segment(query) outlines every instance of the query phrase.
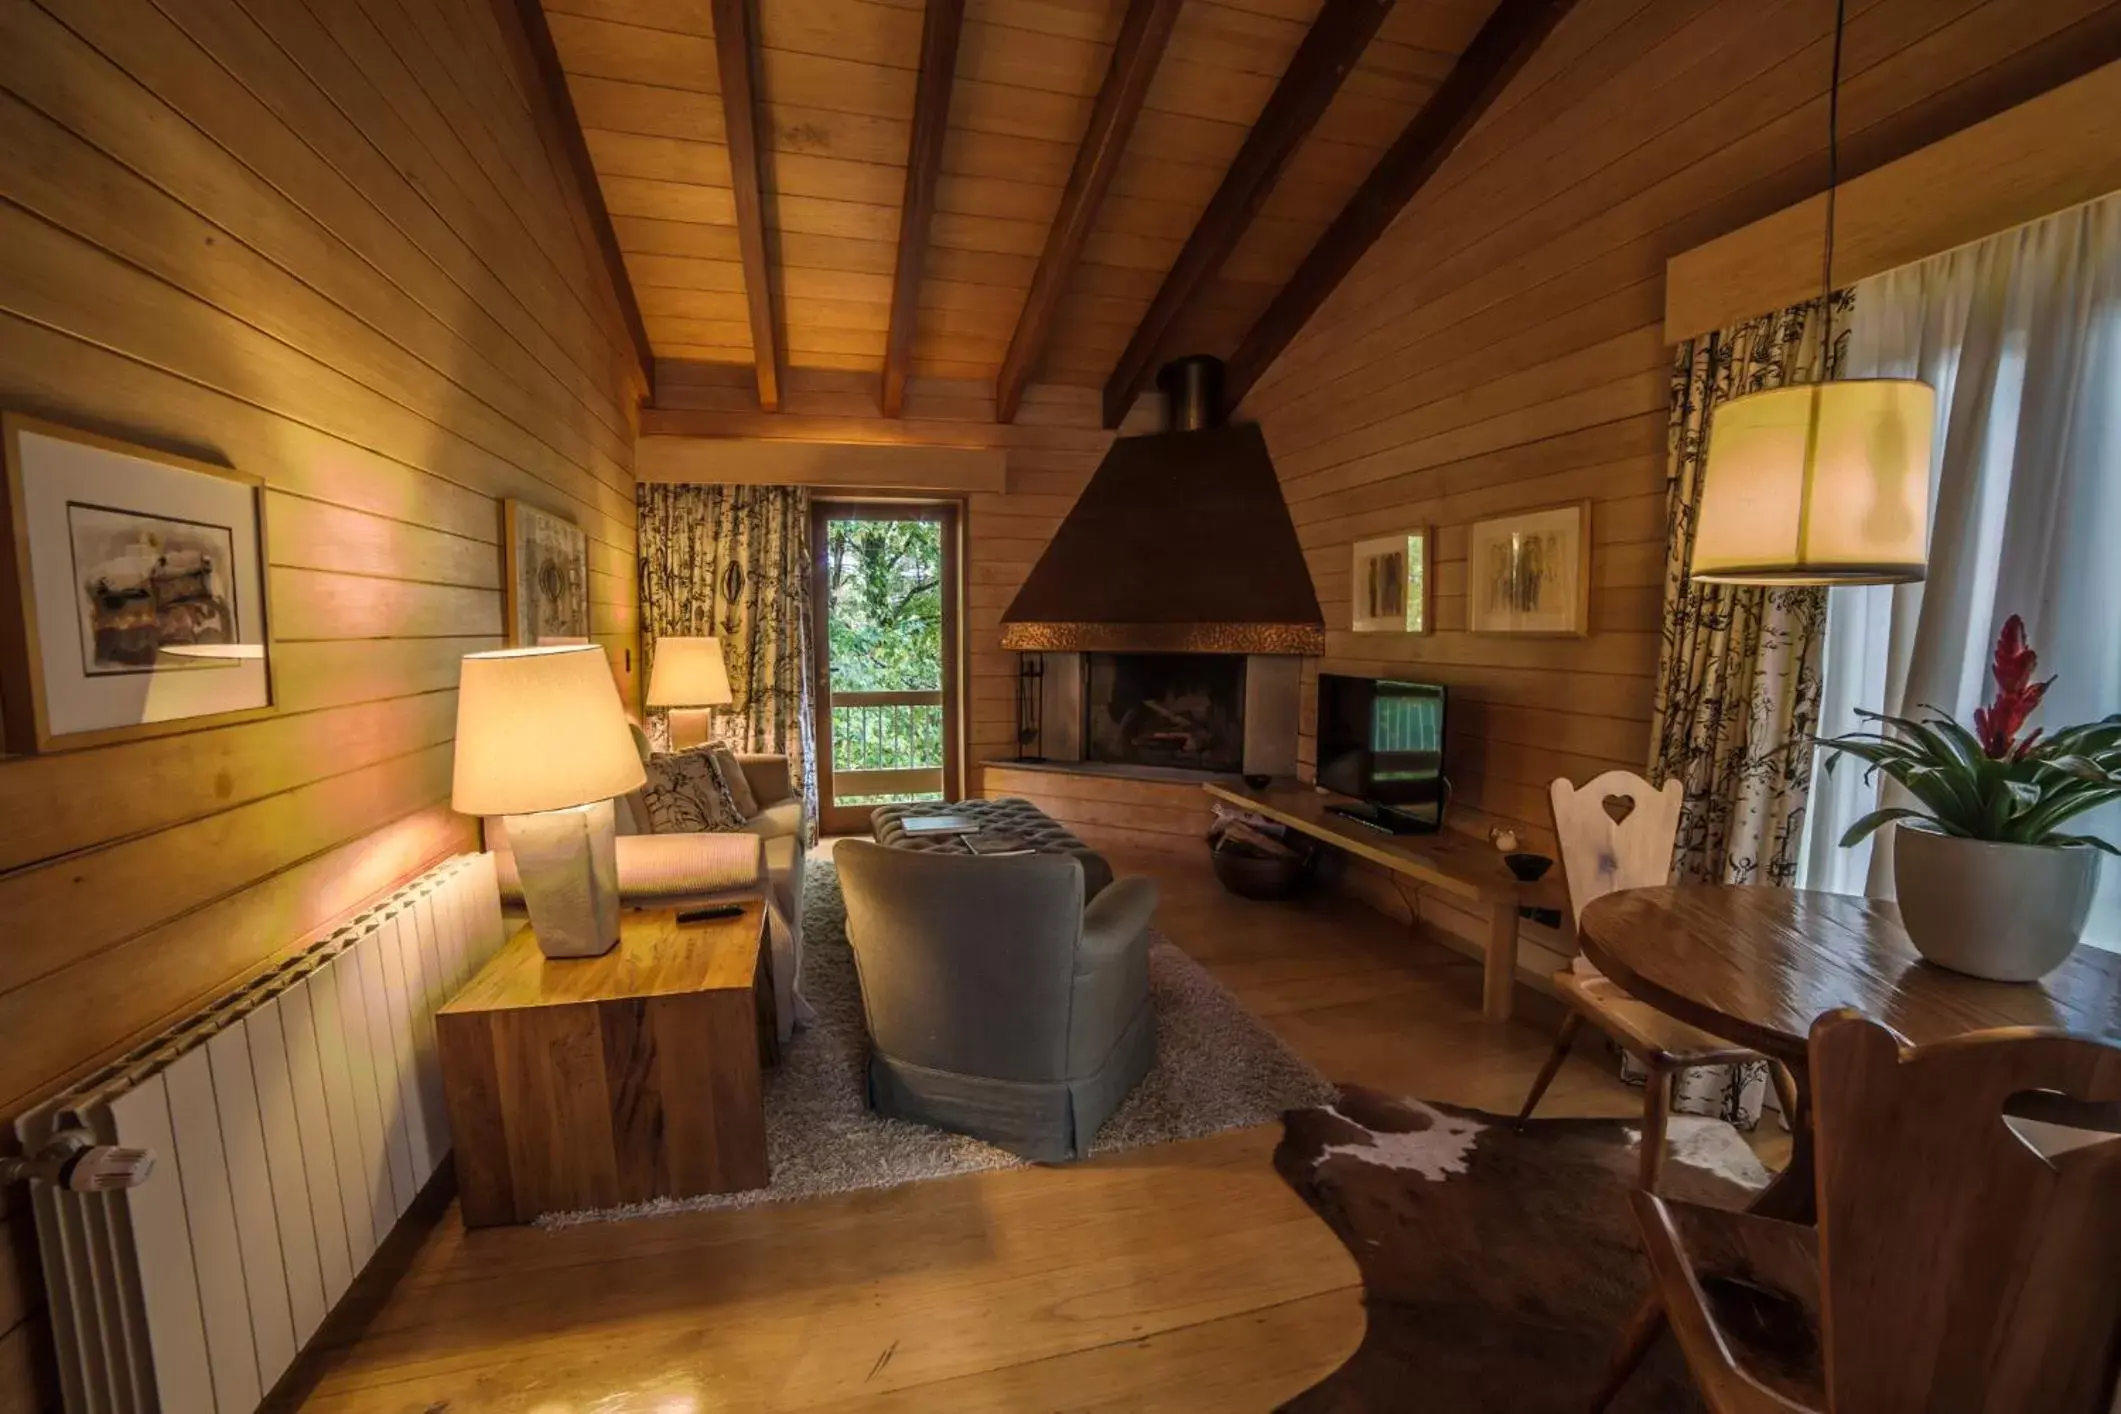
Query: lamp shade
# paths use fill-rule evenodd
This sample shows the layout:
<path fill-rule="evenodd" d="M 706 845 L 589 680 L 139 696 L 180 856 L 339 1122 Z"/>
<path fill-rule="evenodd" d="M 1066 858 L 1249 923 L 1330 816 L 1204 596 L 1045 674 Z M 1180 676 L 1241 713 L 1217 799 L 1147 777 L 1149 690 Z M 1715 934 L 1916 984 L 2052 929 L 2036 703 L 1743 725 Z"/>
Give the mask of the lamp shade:
<path fill-rule="evenodd" d="M 733 700 L 720 643 L 713 637 L 665 637 L 655 640 L 653 661 L 645 705 L 651 708 L 701 708 L 728 705 Z"/>
<path fill-rule="evenodd" d="M 518 649 L 467 655 L 461 661 L 452 803 L 457 812 L 475 815 L 517 815 L 574 807 L 622 795 L 643 785 L 645 774 L 603 649 L 591 645 Z"/>
<path fill-rule="evenodd" d="M 1935 391 L 1924 382 L 1896 379 L 1855 379 L 1784 387 L 1738 397 L 1714 409 L 1691 564 L 1692 577 L 1705 582 L 1767 585 L 1892 583 L 1921 580 L 1926 572 Z"/>

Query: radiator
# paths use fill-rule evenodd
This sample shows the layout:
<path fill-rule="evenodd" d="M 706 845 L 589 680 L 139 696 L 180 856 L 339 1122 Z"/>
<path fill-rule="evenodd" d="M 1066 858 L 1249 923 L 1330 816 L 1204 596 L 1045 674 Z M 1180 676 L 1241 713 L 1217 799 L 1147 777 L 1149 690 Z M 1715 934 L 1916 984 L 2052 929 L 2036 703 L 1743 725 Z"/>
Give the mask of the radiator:
<path fill-rule="evenodd" d="M 280 966 L 191 1016 L 17 1122 L 25 1151 L 62 1129 L 87 1129 L 99 1142 L 151 1149 L 157 1162 L 149 1179 L 134 1190 L 85 1194 L 39 1185 L 34 1208 L 65 1401 L 69 1414 L 246 1414 L 257 1409 L 450 1149 L 432 1015 L 504 939 L 493 857 L 482 853 L 449 859 Z"/>

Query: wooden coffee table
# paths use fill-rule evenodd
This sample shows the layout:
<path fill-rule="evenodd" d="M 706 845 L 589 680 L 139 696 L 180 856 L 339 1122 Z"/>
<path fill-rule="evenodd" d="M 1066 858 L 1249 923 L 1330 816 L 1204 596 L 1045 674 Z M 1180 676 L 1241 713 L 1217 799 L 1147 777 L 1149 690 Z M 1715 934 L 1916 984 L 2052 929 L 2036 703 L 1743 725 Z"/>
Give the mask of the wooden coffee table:
<path fill-rule="evenodd" d="M 546 959 L 529 927 L 522 928 L 435 1017 L 464 1221 L 467 1227 L 527 1221 L 545 1213 L 756 1188 L 769 1181 L 760 1067 L 774 1058 L 774 1017 L 764 905 L 752 900 L 733 918 L 680 926 L 676 908 L 625 912 L 618 946 L 596 959 Z"/>

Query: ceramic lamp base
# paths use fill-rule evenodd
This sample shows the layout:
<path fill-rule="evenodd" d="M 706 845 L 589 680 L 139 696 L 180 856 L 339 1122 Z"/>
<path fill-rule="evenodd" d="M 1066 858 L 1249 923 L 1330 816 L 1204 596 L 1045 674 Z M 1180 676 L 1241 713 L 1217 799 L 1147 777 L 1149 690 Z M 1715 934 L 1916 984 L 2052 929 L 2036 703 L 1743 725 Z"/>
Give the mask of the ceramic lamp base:
<path fill-rule="evenodd" d="M 613 803 L 606 800 L 575 808 L 506 817 L 506 831 L 518 867 L 525 903 L 540 949 L 551 959 L 602 955 L 616 945 L 620 933 Z"/>
<path fill-rule="evenodd" d="M 711 740 L 712 709 L 701 709 L 667 708 L 670 743 L 672 750 L 681 750 L 706 744 Z"/>

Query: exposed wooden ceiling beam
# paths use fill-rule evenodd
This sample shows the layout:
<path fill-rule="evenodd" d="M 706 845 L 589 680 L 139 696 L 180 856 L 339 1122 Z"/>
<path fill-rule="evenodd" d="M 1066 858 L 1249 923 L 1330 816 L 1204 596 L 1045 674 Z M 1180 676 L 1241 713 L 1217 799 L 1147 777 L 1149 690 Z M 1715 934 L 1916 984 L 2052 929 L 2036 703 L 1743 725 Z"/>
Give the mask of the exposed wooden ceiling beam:
<path fill-rule="evenodd" d="M 1114 177 L 1181 6 L 1181 0 L 1131 0 L 1024 305 L 997 378 L 997 422 L 1011 422 L 1048 337 L 1069 278 L 1094 225 L 1100 207 Z"/>
<path fill-rule="evenodd" d="M 927 0 L 923 25 L 921 59 L 899 233 L 881 393 L 881 411 L 885 417 L 901 417 L 918 316 L 918 294 L 925 263 L 938 186 L 965 0 Z"/>
<path fill-rule="evenodd" d="M 1150 375 L 1165 338 L 1202 285 L 1220 269 L 1270 195 L 1286 165 L 1323 113 L 1391 9 L 1394 0 L 1327 0 L 1162 283 L 1102 392 L 1104 426 L 1117 428 Z"/>
<path fill-rule="evenodd" d="M 491 0 L 496 22 L 520 76 L 542 144 L 573 185 L 580 204 L 566 203 L 581 235 L 604 265 L 622 323 L 640 369 L 642 391 L 652 397 L 655 357 L 572 98 L 540 0 Z"/>
<path fill-rule="evenodd" d="M 754 18 L 747 0 L 712 0 L 712 16 L 743 277 L 760 405 L 766 412 L 779 410 L 785 378 L 784 346 L 778 331 L 777 315 L 781 304 L 775 284 L 776 273 L 765 219 L 760 110 L 756 87 L 756 51 Z"/>
<path fill-rule="evenodd" d="M 1447 77 L 1397 139 L 1244 338 L 1227 365 L 1227 403 L 1236 405 L 1461 141 L 1573 5 L 1576 0 L 1502 0 Z"/>

